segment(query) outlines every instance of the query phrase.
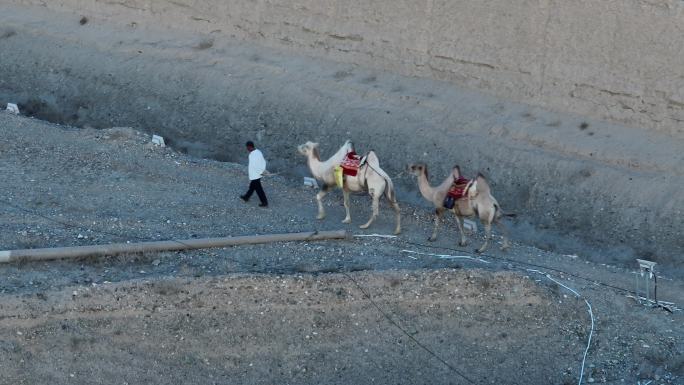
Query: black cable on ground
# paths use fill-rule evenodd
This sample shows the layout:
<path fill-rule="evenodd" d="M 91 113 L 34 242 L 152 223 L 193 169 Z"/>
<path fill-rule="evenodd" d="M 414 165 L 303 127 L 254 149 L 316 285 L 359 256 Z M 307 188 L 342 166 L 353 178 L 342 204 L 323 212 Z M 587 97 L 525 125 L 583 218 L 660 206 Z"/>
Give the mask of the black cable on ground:
<path fill-rule="evenodd" d="M 0 199 L 0 203 L 4 204 L 7 206 L 31 215 L 39 217 L 54 223 L 56 223 L 69 228 L 76 229 L 87 228 L 94 232 L 101 234 L 113 236 L 124 239 L 129 238 L 133 238 L 143 240 L 147 240 L 149 239 L 133 235 L 127 235 L 119 233 L 110 232 L 102 230 L 93 230 L 88 226 L 82 226 L 76 225 L 71 223 L 58 220 L 42 214 L 20 206 L 14 204 L 4 199 Z"/>
<path fill-rule="evenodd" d="M 344 276 L 352 282 L 381 314 L 384 318 L 422 349 L 439 361 L 452 371 L 467 381 L 471 384 L 477 383 L 471 379 L 419 341 L 409 333 L 402 327 L 373 300 L 371 296 L 360 284 L 360 283 L 345 271 L 340 271 Z M 70 228 L 81 228 L 85 227 L 58 220 L 19 206 L 0 198 L 0 203 L 21 211 Z M 133 235 L 127 235 L 94 229 L 90 230 L 94 232 L 124 238 L 134 238 L 144 240 L 145 238 Z M 217 255 L 206 250 L 200 250 L 208 255 L 216 257 Z M 285 267 L 296 268 L 296 264 L 286 264 Z M 185 245 L 182 241 L 172 240 L 180 244 Z M 278 270 L 284 270 L 282 265 Z"/>
<path fill-rule="evenodd" d="M 354 284 L 388 322 L 398 329 L 418 346 L 462 378 L 472 384 L 477 383 L 419 341 L 409 333 L 402 327 L 373 300 L 371 296 L 360 284 L 360 283 L 345 271 L 341 271 L 341 273 Z M 631 291 L 623 288 L 584 277 L 573 273 L 569 273 L 559 269 L 551 267 L 483 253 L 478 253 L 478 255 L 508 263 L 529 266 L 553 271 L 587 281 L 599 285 L 614 289 L 622 292 L 631 293 Z M 86 227 L 94 232 L 122 238 L 133 238 L 141 240 L 146 240 L 148 239 L 134 235 L 127 235 L 102 230 L 92 229 L 88 226 L 80 226 L 70 223 L 58 220 L 22 207 L 0 198 L 0 203 L 21 211 L 70 228 L 82 228 Z M 460 252 L 466 252 L 468 251 L 447 247 L 430 245 L 406 240 L 398 239 L 402 243 L 430 249 L 439 249 Z M 206 255 L 217 257 L 217 254 L 206 250 L 198 250 Z M 287 264 L 284 266 L 294 269 L 296 264 Z M 175 242 L 187 246 L 184 242 L 173 240 Z M 284 271 L 283 266 L 280 266 L 279 270 Z"/>
<path fill-rule="evenodd" d="M 42 218 L 51 222 L 59 224 L 66 227 L 74 229 L 87 228 L 91 231 L 100 234 L 114 236 L 123 239 L 129 239 L 131 238 L 143 241 L 149 241 L 148 238 L 130 234 L 124 234 L 95 229 L 93 229 L 89 226 L 81 226 L 55 219 L 34 211 L 14 204 L 1 198 L 0 203 L 29 214 Z M 211 256 L 217 256 L 216 254 L 207 250 L 197 249 L 193 249 Z M 181 241 L 174 239 L 170 240 L 184 246 L 189 246 L 189 245 Z"/>
<path fill-rule="evenodd" d="M 449 363 L 415 338 L 390 317 L 372 298 L 370 294 L 350 275 L 346 272 L 342 271 L 341 273 L 356 285 L 357 287 L 378 311 L 395 327 L 410 339 L 417 345 L 439 361 L 452 371 L 473 385 L 477 383 L 471 379 L 462 372 Z"/>

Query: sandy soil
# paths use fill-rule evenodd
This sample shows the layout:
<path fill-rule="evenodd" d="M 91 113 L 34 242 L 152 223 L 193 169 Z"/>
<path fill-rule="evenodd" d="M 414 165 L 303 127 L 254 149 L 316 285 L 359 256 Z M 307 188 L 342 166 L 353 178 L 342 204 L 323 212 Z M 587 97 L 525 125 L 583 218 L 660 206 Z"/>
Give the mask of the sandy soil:
<path fill-rule="evenodd" d="M 472 256 L 472 245 L 481 242 L 479 235 L 470 235 L 467 249 L 456 248 L 453 223 L 445 225 L 438 242 L 426 244 L 432 214 L 422 207 L 403 204 L 404 232 L 398 239 L 356 238 L 348 241 L 273 244 L 188 252 L 121 256 L 83 260 L 0 265 L 0 383 L 164 384 L 169 383 L 377 383 L 381 384 L 468 383 L 458 372 L 479 384 L 576 384 L 591 324 L 585 303 L 532 269 L 550 273 L 558 281 L 576 290 L 592 304 L 596 325 L 587 359 L 585 381 L 604 383 L 634 383 L 640 379 L 657 384 L 684 384 L 684 314 L 643 307 L 627 296 L 635 281 L 628 268 L 588 262 L 582 258 L 543 251 L 517 241 L 505 255 L 494 248 L 482 261 L 403 253 L 404 249 L 426 253 Z M 264 210 L 236 198 L 247 186 L 244 166 L 194 158 L 150 145 L 149 136 L 128 128 L 78 129 L 0 113 L 0 168 L 6 182 L 1 185 L 0 242 L 5 249 L 94 244 L 112 242 L 346 228 L 355 234 L 391 233 L 392 213 L 385 204 L 377 225 L 364 233 L 357 229 L 369 213 L 367 196 L 353 197 L 353 225 L 342 225 L 341 194 L 330 195 L 327 220 L 315 222 L 314 192 L 289 177 L 276 176 L 264 181 L 272 206 Z M 682 281 L 665 273 L 659 281 L 659 299 L 680 302 L 684 292 Z"/>

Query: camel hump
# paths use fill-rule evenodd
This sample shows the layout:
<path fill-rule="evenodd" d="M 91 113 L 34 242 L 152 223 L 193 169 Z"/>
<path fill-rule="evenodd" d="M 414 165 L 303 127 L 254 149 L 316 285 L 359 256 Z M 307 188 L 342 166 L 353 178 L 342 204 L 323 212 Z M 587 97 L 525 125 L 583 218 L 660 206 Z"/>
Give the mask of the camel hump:
<path fill-rule="evenodd" d="M 386 181 L 387 187 L 385 190 L 385 194 L 388 200 L 396 204 L 396 197 L 393 183 L 389 175 L 380 167 L 378 158 L 374 150 L 370 150 L 365 157 L 365 163 L 370 167 L 372 171 L 376 173 Z"/>
<path fill-rule="evenodd" d="M 459 165 L 455 165 L 452 170 L 452 172 L 454 175 L 455 179 L 457 179 L 462 175 L 461 172 L 460 167 Z"/>
<path fill-rule="evenodd" d="M 483 193 L 490 194 L 490 187 L 486 179 L 482 173 L 478 173 L 477 177 L 476 178 L 476 185 L 477 191 Z"/>
<path fill-rule="evenodd" d="M 347 139 L 344 144 L 344 145 L 342 146 L 347 148 L 347 152 L 355 151 L 354 145 L 352 141 L 349 139 Z"/>
<path fill-rule="evenodd" d="M 378 174 L 384 179 L 391 183 L 391 180 L 388 174 L 381 168 L 379 163 L 379 159 L 375 152 L 372 150 L 364 157 L 366 165 L 367 163 L 373 171 Z M 364 162 L 362 159 L 362 164 Z"/>
<path fill-rule="evenodd" d="M 366 156 L 366 162 L 370 164 L 372 166 L 376 168 L 379 167 L 379 159 L 376 154 L 372 149 Z"/>

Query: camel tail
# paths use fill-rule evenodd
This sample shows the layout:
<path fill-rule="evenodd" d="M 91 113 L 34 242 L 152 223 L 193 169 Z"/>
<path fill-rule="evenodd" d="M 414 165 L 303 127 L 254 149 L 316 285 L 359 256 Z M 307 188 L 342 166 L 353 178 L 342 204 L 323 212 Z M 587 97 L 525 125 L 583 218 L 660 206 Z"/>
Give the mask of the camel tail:
<path fill-rule="evenodd" d="M 504 217 L 517 217 L 517 214 L 515 213 L 508 213 L 502 210 L 502 208 L 497 204 L 495 205 L 496 213 L 496 219 L 500 219 Z"/>
<path fill-rule="evenodd" d="M 396 203 L 396 195 L 393 183 L 389 176 L 385 174 L 383 177 L 385 180 L 387 184 L 387 188 L 385 192 L 385 194 L 387 198 L 390 202 L 392 202 Z M 384 175 L 384 170 L 383 173 Z"/>

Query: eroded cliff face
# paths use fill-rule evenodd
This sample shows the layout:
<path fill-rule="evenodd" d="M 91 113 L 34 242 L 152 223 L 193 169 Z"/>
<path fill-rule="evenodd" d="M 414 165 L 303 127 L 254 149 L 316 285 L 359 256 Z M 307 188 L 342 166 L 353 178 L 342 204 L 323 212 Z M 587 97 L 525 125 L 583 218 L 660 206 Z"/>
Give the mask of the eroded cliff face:
<path fill-rule="evenodd" d="M 381 0 L 377 1 L 341 0 L 170 0 L 164 1 L 134 0 L 109 1 L 59 0 L 7 0 L 8 3 L 39 6 L 128 25 L 151 25 L 211 34 L 227 34 L 238 38 L 339 61 L 394 71 L 402 74 L 445 80 L 516 100 L 562 111 L 578 113 L 680 137 L 684 135 L 684 2 L 675 0 L 617 0 L 595 1 L 509 0 L 478 1 L 458 0 Z"/>

